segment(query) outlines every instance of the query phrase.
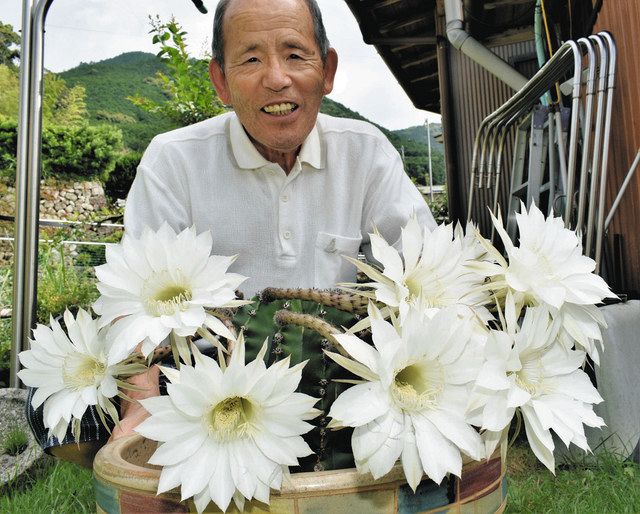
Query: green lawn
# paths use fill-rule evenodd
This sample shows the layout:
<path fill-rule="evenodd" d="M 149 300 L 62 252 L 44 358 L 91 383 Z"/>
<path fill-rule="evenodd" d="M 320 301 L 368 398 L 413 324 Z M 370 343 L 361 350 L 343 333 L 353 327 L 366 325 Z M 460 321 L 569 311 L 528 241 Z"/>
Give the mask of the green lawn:
<path fill-rule="evenodd" d="M 600 456 L 596 463 L 587 466 L 579 463 L 558 469 L 556 477 L 538 464 L 526 448 L 517 447 L 509 451 L 509 488 L 508 513 L 548 513 L 569 514 L 640 513 L 640 468 L 637 464 L 621 462 L 611 456 Z M 0 494 L 0 512 L 8 514 L 62 513 L 95 513 L 90 472 L 71 464 L 59 462 L 49 469 L 46 475 L 18 489 Z"/>
<path fill-rule="evenodd" d="M 508 461 L 509 497 L 506 512 L 510 513 L 561 514 L 597 514 L 640 513 L 640 465 L 630 462 L 624 462 L 612 455 L 600 454 L 590 462 L 576 462 L 568 466 L 557 467 L 555 477 L 536 460 L 527 447 L 515 447 L 510 450 Z"/>

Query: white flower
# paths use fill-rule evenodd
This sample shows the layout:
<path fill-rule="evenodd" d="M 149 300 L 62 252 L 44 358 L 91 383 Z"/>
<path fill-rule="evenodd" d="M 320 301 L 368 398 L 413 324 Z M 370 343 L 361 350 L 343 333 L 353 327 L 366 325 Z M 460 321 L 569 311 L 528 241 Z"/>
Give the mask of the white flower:
<path fill-rule="evenodd" d="M 79 422 L 89 405 L 95 406 L 105 411 L 116 421 L 117 413 L 110 399 L 118 393 L 116 374 L 124 369 L 120 366 L 109 366 L 107 362 L 107 352 L 108 348 L 104 330 L 98 330 L 98 323 L 85 311 L 80 309 L 76 319 L 68 310 L 63 314 L 68 336 L 56 320 L 51 319 L 50 327 L 40 324 L 34 329 L 31 349 L 20 353 L 19 358 L 24 368 L 17 374 L 27 386 L 37 388 L 32 399 L 32 407 L 37 408 L 44 403 L 43 421 L 49 437 L 54 436 L 61 441 L 65 436 L 69 424 L 73 425 L 74 437 L 78 436 Z"/>
<path fill-rule="evenodd" d="M 329 427 L 355 427 L 352 439 L 352 448 L 356 465 L 360 472 L 370 471 L 376 479 L 386 474 L 400 457 L 408 483 L 415 490 L 424 472 L 438 484 L 448 472 L 460 476 L 462 465 L 461 451 L 475 459 L 483 457 L 481 440 L 478 434 L 464 419 L 469 389 L 482 363 L 482 347 L 473 337 L 473 320 L 459 318 L 456 308 L 439 310 L 431 320 L 416 308 L 410 308 L 399 333 L 391 324 L 382 320 L 380 312 L 370 305 L 374 348 L 351 334 L 335 335 L 336 339 L 355 361 L 336 354 L 328 353 L 337 363 L 363 378 L 364 382 L 353 386 L 340 395 L 333 404 L 329 414 L 333 418 Z"/>
<path fill-rule="evenodd" d="M 594 274 L 595 261 L 583 255 L 581 243 L 574 232 L 564 227 L 564 221 L 559 217 L 545 217 L 533 203 L 528 212 L 521 202 L 521 213 L 515 213 L 519 232 L 519 246 L 514 246 L 505 231 L 500 220 L 492 216 L 493 222 L 504 244 L 508 257 L 508 264 L 503 261 L 497 272 L 503 274 L 508 286 L 514 293 L 518 306 L 547 304 L 554 316 L 561 318 L 566 341 L 571 339 L 586 350 L 593 359 L 598 363 L 598 353 L 594 342 L 601 341 L 600 325 L 605 326 L 604 320 L 594 306 L 605 298 L 616 298 L 602 278 Z"/>
<path fill-rule="evenodd" d="M 593 411 L 593 404 L 601 403 L 602 399 L 586 374 L 580 368 L 584 359 L 584 352 L 569 350 L 557 342 L 560 326 L 559 319 L 553 320 L 545 306 L 527 308 L 521 327 L 518 331 L 513 301 L 508 297 L 506 317 L 507 332 L 491 331 L 485 347 L 485 362 L 479 375 L 470 408 L 469 420 L 490 432 L 489 439 L 497 444 L 495 433 L 506 430 L 517 408 L 521 409 L 529 442 L 534 453 L 553 473 L 555 465 L 553 453 L 554 445 L 550 431 L 554 431 L 567 447 L 572 442 L 585 451 L 589 449 L 583 426 L 599 427 L 605 424 Z"/>
<path fill-rule="evenodd" d="M 375 288 L 375 299 L 391 307 L 398 308 L 401 321 L 410 307 L 420 297 L 424 306 L 439 308 L 459 304 L 480 308 L 488 302 L 488 294 L 481 288 L 485 277 L 467 266 L 472 261 L 480 257 L 484 252 L 481 246 L 472 238 L 465 236 L 460 228 L 453 229 L 453 224 L 441 224 L 431 231 L 426 227 L 421 227 L 415 217 L 411 217 L 401 233 L 402 254 L 376 233 L 370 235 L 373 256 L 383 266 L 381 274 L 372 267 L 354 260 L 351 261 L 374 281 L 363 285 Z M 487 310 L 482 307 L 479 312 L 484 320 L 491 318 Z"/>
<path fill-rule="evenodd" d="M 139 240 L 125 234 L 120 244 L 108 246 L 106 252 L 106 264 L 96 267 L 96 274 L 99 280 L 97 286 L 102 296 L 94 303 L 94 310 L 102 316 L 101 325 L 105 326 L 113 322 L 108 337 L 114 341 L 108 362 L 116 362 L 126 357 L 142 341 L 142 353 L 146 356 L 171 333 L 181 337 L 194 335 L 199 328 L 206 326 L 214 332 L 228 338 L 234 337 L 220 320 L 205 311 L 205 307 L 212 308 L 236 306 L 245 303 L 235 299 L 235 289 L 247 278 L 240 275 L 226 272 L 236 257 L 211 256 L 212 238 L 208 231 L 197 235 L 194 226 L 177 234 L 165 222 L 157 233 L 146 228 Z"/>
<path fill-rule="evenodd" d="M 162 442 L 148 462 L 163 466 L 158 487 L 158 495 L 180 485 L 183 500 L 193 495 L 198 512 L 202 512 L 211 500 L 225 512 L 232 498 L 241 511 L 245 499 L 254 498 L 268 504 L 270 487 L 279 490 L 286 467 L 298 465 L 298 458 L 310 455 L 312 451 L 300 435 L 314 428 L 305 421 L 316 417 L 319 411 L 312 407 L 318 400 L 295 391 L 301 378 L 302 363 L 290 368 L 288 357 L 267 368 L 263 361 L 266 344 L 255 360 L 245 365 L 244 339 L 240 334 L 227 369 L 221 369 L 215 361 L 194 350 L 195 366 L 180 365 L 180 371 L 164 370 L 171 382 L 168 387 L 168 396 L 150 398 L 141 402 L 152 415 L 135 429 L 145 437 Z"/>

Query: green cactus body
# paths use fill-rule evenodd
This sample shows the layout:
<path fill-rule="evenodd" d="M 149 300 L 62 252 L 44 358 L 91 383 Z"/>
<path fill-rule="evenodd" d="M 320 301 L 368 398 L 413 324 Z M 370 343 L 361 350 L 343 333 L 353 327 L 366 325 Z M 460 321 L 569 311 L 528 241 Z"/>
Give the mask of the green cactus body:
<path fill-rule="evenodd" d="M 334 431 L 325 428 L 328 421 L 327 415 L 333 402 L 348 385 L 332 381 L 339 378 L 356 378 L 324 355 L 323 349 L 335 350 L 333 344 L 322 335 L 311 329 L 296 325 L 278 326 L 274 321 L 274 314 L 283 308 L 295 313 L 307 314 L 322 319 L 334 327 L 351 326 L 356 322 L 354 314 L 338 310 L 312 301 L 296 299 L 292 300 L 275 299 L 268 304 L 257 300 L 253 304 L 241 307 L 234 317 L 234 325 L 244 330 L 247 361 L 254 358 L 268 337 L 267 365 L 290 355 L 292 365 L 309 360 L 303 371 L 299 391 L 321 400 L 315 406 L 325 413 L 311 422 L 316 427 L 304 437 L 316 455 L 301 459 L 300 471 L 325 470 L 350 467 L 354 466 L 351 448 L 351 428 Z"/>

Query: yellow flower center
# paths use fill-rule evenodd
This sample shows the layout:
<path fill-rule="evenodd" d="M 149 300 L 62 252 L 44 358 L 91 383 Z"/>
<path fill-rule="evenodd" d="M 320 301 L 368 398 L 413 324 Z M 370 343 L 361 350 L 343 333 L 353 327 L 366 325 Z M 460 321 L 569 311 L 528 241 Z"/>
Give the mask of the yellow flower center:
<path fill-rule="evenodd" d="M 440 307 L 444 305 L 443 298 L 445 290 L 444 284 L 438 275 L 434 270 L 423 268 L 418 268 L 408 275 L 405 279 L 405 284 L 409 291 L 407 301 L 411 303 L 421 296 L 424 307 Z"/>
<path fill-rule="evenodd" d="M 530 394 L 534 395 L 540 392 L 543 385 L 543 365 L 540 358 L 522 361 L 522 367 L 519 371 L 512 373 L 515 377 L 516 384 Z"/>
<path fill-rule="evenodd" d="M 419 410 L 433 408 L 438 405 L 438 399 L 444 387 L 444 370 L 440 362 L 434 361 L 429 362 L 421 361 L 403 368 L 395 376 L 391 388 L 392 395 L 401 407 L 406 410 Z"/>
<path fill-rule="evenodd" d="M 143 294 L 146 298 L 146 304 L 147 312 L 153 316 L 172 315 L 181 310 L 186 308 L 185 304 L 192 299 L 192 292 L 186 280 L 180 280 L 178 284 L 167 272 L 161 272 L 147 279 Z"/>
<path fill-rule="evenodd" d="M 89 386 L 94 385 L 104 377 L 107 367 L 105 363 L 101 362 L 90 356 L 79 353 L 73 353 L 64 358 L 62 369 L 63 383 L 68 388 L 76 390 Z"/>
<path fill-rule="evenodd" d="M 251 426 L 251 421 L 253 417 L 253 406 L 251 402 L 245 398 L 239 397 L 232 397 L 224 400 L 215 405 L 209 412 L 205 419 L 209 433 L 218 441 L 228 441 L 234 439 L 239 439 L 246 436 Z"/>

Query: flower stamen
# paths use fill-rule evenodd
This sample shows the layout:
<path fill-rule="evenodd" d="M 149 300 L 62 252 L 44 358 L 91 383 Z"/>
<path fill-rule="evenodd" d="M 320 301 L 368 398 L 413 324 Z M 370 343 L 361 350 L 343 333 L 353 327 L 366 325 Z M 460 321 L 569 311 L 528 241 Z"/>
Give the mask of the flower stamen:
<path fill-rule="evenodd" d="M 253 407 L 251 402 L 245 398 L 239 397 L 232 397 L 221 401 L 212 408 L 205 417 L 205 422 L 210 435 L 211 435 L 218 441 L 229 441 L 235 439 L 240 439 L 246 436 L 251 426 L 251 420 L 253 417 Z"/>
<path fill-rule="evenodd" d="M 177 282 L 171 279 L 166 272 L 160 273 L 148 279 L 145 285 L 145 292 L 144 296 L 146 296 L 145 304 L 147 312 L 153 316 L 161 316 L 165 315 L 170 316 L 178 312 L 186 309 L 188 303 L 193 297 L 191 289 L 186 282 L 186 280 Z"/>
<path fill-rule="evenodd" d="M 69 389 L 77 390 L 97 383 L 104 377 L 107 368 L 105 363 L 99 361 L 89 356 L 78 353 L 74 353 L 66 356 L 63 363 L 62 370 L 63 382 Z"/>
<path fill-rule="evenodd" d="M 392 395 L 394 398 L 403 409 L 412 410 L 431 408 L 438 406 L 438 398 L 444 387 L 444 371 L 442 365 L 436 361 L 429 362 L 419 362 L 408 366 L 396 373 L 391 389 Z"/>

